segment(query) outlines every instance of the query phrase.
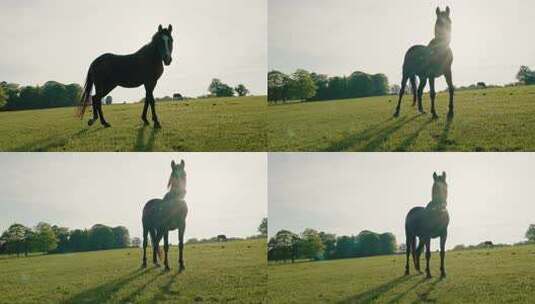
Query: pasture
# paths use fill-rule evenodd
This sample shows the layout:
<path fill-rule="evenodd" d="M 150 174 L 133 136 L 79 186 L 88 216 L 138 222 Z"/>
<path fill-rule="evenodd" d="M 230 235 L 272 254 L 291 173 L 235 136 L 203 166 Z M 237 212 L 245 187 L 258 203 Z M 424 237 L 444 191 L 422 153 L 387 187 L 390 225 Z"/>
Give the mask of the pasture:
<path fill-rule="evenodd" d="M 151 126 L 144 127 L 141 120 L 142 103 L 133 104 L 102 106 L 105 116 L 112 128 L 104 128 L 97 122 L 91 127 L 87 127 L 87 121 L 93 113 L 86 113 L 83 122 L 75 116 L 75 108 L 63 108 L 7 112 L 0 112 L 0 151 L 171 151 L 265 151 L 267 146 L 266 137 L 266 118 L 267 110 L 266 97 L 219 98 L 173 102 L 156 102 L 158 117 L 163 128 L 155 129 Z"/>
<path fill-rule="evenodd" d="M 142 253 L 141 249 L 124 249 L 81 253 L 33 256 L 26 258 L 0 257 L 0 303 L 229 303 L 265 303 L 267 276 L 265 240 L 250 240 L 221 243 L 186 245 L 184 253 L 186 272 L 178 273 L 177 247 L 170 247 L 170 263 L 171 271 L 165 273 L 162 268 L 150 266 L 145 270 L 140 269 Z"/>
<path fill-rule="evenodd" d="M 450 122 L 446 120 L 448 99 L 448 93 L 437 94 L 437 104 L 438 120 L 431 120 L 429 95 L 425 93 L 423 103 L 427 115 L 419 115 L 412 105 L 412 95 L 405 95 L 401 108 L 401 116 L 397 119 L 392 118 L 397 101 L 397 96 L 387 96 L 320 102 L 289 103 L 270 106 L 268 126 L 268 151 L 535 151 L 535 86 L 522 86 L 518 87 L 460 91 L 456 92 L 455 103 L 455 118 Z"/>
<path fill-rule="evenodd" d="M 269 264 L 268 269 L 268 302 L 275 303 L 427 303 L 532 303 L 535 296 L 535 245 L 480 250 L 448 251 L 446 255 L 446 269 L 448 276 L 445 280 L 440 280 L 439 259 L 438 253 L 433 253 L 431 267 L 432 279 L 426 280 L 424 275 L 415 274 L 411 264 L 411 275 L 403 276 L 405 259 L 404 255 L 383 256 L 375 257 L 289 264 Z"/>

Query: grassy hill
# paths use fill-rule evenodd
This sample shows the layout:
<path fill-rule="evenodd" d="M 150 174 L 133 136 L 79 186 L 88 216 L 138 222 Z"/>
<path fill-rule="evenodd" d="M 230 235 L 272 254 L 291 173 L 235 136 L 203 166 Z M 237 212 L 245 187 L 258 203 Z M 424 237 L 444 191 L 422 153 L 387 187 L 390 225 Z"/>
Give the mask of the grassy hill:
<path fill-rule="evenodd" d="M 405 259 L 402 255 L 291 264 L 276 264 L 268 266 L 268 302 L 273 303 L 486 303 L 532 303 L 535 296 L 535 245 L 495 249 L 460 251 L 449 251 L 446 255 L 446 269 L 449 277 L 440 281 L 439 260 L 438 253 L 433 253 L 431 271 L 434 279 L 426 280 L 424 275 L 413 274 L 403 277 Z"/>
<path fill-rule="evenodd" d="M 266 113 L 268 109 L 265 97 L 244 97 L 240 98 L 223 98 L 173 102 L 156 102 L 157 112 L 163 128 L 155 131 L 152 126 L 144 128 L 141 120 L 142 104 L 135 104 L 103 106 L 104 113 L 112 128 L 102 128 L 99 123 L 87 128 L 87 120 L 92 114 L 88 112 L 83 122 L 76 118 L 74 108 L 65 108 L 8 112 L 0 112 L 0 151 L 265 151 L 267 146 L 266 137 Z"/>
<path fill-rule="evenodd" d="M 437 111 L 440 117 L 438 120 L 430 120 L 430 114 L 419 116 L 412 106 L 412 95 L 405 95 L 401 115 L 398 119 L 391 118 L 397 102 L 397 96 L 388 96 L 321 102 L 297 103 L 270 106 L 268 129 L 269 151 L 535 151 L 535 86 L 518 87 L 481 90 L 461 91 L 456 94 L 456 116 L 450 124 L 446 121 L 448 98 L 448 93 L 440 93 L 437 98 Z M 424 109 L 429 112 L 430 106 L 429 96 L 425 94 L 424 99 Z"/>
<path fill-rule="evenodd" d="M 184 255 L 187 271 L 178 274 L 177 247 L 171 247 L 170 264 L 171 272 L 162 272 L 163 268 L 148 267 L 145 271 L 140 269 L 142 253 L 140 249 L 113 250 L 82 253 L 35 256 L 26 258 L 0 257 L 0 303 L 166 303 L 265 303 L 267 276 L 265 239 L 196 245 L 186 245 Z"/>

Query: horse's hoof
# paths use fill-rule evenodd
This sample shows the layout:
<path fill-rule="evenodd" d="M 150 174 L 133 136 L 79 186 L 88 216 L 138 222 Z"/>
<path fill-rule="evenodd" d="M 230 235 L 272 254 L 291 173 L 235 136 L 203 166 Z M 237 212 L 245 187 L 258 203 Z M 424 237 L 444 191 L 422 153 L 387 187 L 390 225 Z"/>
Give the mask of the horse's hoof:
<path fill-rule="evenodd" d="M 166 272 L 170 271 L 170 269 L 167 265 L 164 269 L 165 273 Z"/>
<path fill-rule="evenodd" d="M 144 126 L 149 126 L 150 124 L 146 119 L 142 119 Z"/>
<path fill-rule="evenodd" d="M 158 268 L 162 266 L 158 263 L 156 263 L 155 262 L 154 267 Z"/>
<path fill-rule="evenodd" d="M 103 122 L 102 125 L 104 128 L 108 128 L 112 126 L 108 123 L 106 122 Z"/>
<path fill-rule="evenodd" d="M 432 279 L 432 276 L 429 274 L 427 274 L 426 277 L 426 279 Z"/>
<path fill-rule="evenodd" d="M 447 118 L 450 120 L 454 118 L 454 114 L 451 110 L 448 114 Z"/>
<path fill-rule="evenodd" d="M 185 267 L 182 265 L 180 265 L 179 270 L 179 272 L 181 272 L 185 271 Z"/>
<path fill-rule="evenodd" d="M 433 113 L 432 115 L 432 119 L 434 119 L 434 120 L 439 118 L 437 114 Z"/>
<path fill-rule="evenodd" d="M 394 118 L 398 118 L 400 114 L 399 115 L 399 111 L 398 111 L 394 113 L 393 116 Z"/>
<path fill-rule="evenodd" d="M 446 277 L 446 273 L 442 273 L 441 275 L 441 279 L 445 279 Z"/>
<path fill-rule="evenodd" d="M 147 266 L 146 262 L 145 264 L 144 262 L 141 266 L 142 269 L 145 269 Z"/>
<path fill-rule="evenodd" d="M 160 129 L 161 127 L 160 123 L 156 121 L 155 123 L 154 121 L 154 128 L 156 129 Z"/>
<path fill-rule="evenodd" d="M 89 125 L 87 126 L 92 126 L 95 120 L 91 119 L 89 119 L 87 124 Z"/>
<path fill-rule="evenodd" d="M 406 276 L 410 275 L 410 272 L 409 271 L 405 271 L 404 275 Z"/>

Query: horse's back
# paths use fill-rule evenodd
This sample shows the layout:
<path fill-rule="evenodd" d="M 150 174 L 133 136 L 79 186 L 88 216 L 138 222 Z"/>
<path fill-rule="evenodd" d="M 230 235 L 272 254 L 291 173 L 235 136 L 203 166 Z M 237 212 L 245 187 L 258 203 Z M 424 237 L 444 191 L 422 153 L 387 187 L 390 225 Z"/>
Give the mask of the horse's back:
<path fill-rule="evenodd" d="M 145 226 L 148 222 L 153 220 L 157 216 L 158 210 L 163 201 L 162 199 L 150 199 L 145 205 L 143 209 L 142 217 L 142 221 Z"/>
<path fill-rule="evenodd" d="M 403 74 L 408 77 L 416 75 L 421 75 L 424 71 L 423 67 L 425 66 L 428 59 L 430 53 L 427 46 L 421 45 L 414 45 L 407 51 L 404 58 L 403 69 Z"/>
<path fill-rule="evenodd" d="M 406 233 L 415 233 L 415 232 L 420 224 L 421 220 L 421 216 L 424 212 L 425 211 L 425 207 L 417 206 L 419 207 L 413 207 L 407 214 L 405 220 L 405 227 Z"/>

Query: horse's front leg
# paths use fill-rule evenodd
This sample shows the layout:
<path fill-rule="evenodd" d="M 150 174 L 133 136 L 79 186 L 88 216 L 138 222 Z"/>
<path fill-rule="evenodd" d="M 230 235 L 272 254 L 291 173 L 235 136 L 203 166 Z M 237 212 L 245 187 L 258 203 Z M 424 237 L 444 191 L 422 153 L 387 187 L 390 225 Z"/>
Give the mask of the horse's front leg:
<path fill-rule="evenodd" d="M 432 278 L 430 271 L 430 260 L 431 256 L 430 243 L 430 239 L 426 239 L 425 241 L 426 253 L 425 258 L 426 256 L 426 278 L 428 279 Z"/>
<path fill-rule="evenodd" d="M 440 238 L 440 252 L 441 264 L 440 268 L 441 272 L 441 278 L 445 278 L 446 276 L 445 268 L 444 264 L 445 260 L 445 245 L 447 237 L 447 232 L 445 232 Z"/>
<path fill-rule="evenodd" d="M 146 268 L 147 264 L 146 254 L 146 250 L 148 243 L 148 239 L 147 241 L 148 235 L 148 228 L 147 230 L 144 226 L 143 231 L 143 259 L 142 268 Z"/>
<path fill-rule="evenodd" d="M 168 262 L 168 252 L 169 248 L 168 237 L 168 232 L 167 230 L 164 234 L 163 232 L 164 244 L 165 257 L 164 260 L 165 269 L 166 271 L 170 270 Z"/>
<path fill-rule="evenodd" d="M 184 262 L 183 258 L 184 240 L 185 227 L 185 223 L 179 227 L 179 247 L 178 245 L 179 251 L 179 272 L 181 272 L 185 270 Z"/>
<path fill-rule="evenodd" d="M 435 87 L 435 79 L 434 77 L 430 77 L 429 79 L 430 89 L 431 107 L 431 112 L 433 120 L 434 119 L 438 118 L 438 115 L 436 114 L 435 103 L 436 94 Z"/>
<path fill-rule="evenodd" d="M 147 119 L 147 112 L 149 104 L 148 97 L 146 93 L 144 104 L 143 110 L 141 118 L 145 126 L 148 126 L 149 124 L 148 120 Z"/>
<path fill-rule="evenodd" d="M 423 96 L 423 92 L 425 87 L 427 83 L 427 78 L 423 77 L 420 77 L 420 81 L 418 89 L 418 110 L 421 114 L 425 114 L 422 103 Z"/>
<path fill-rule="evenodd" d="M 451 70 L 447 70 L 449 71 L 446 71 L 445 76 L 448 87 L 449 93 L 449 106 L 448 119 L 452 119 L 454 116 L 454 93 L 455 89 L 453 85 L 452 77 L 452 73 Z"/>
<path fill-rule="evenodd" d="M 155 100 L 153 94 L 154 89 L 156 84 L 156 82 L 152 83 L 145 84 L 146 96 L 146 101 L 150 107 L 151 108 L 152 118 L 154 125 L 155 128 L 161 128 L 161 126 L 158 120 L 156 113 L 155 104 Z M 146 121 L 146 111 L 144 107 L 144 114 L 143 112 L 144 122 L 149 123 L 147 122 Z"/>

